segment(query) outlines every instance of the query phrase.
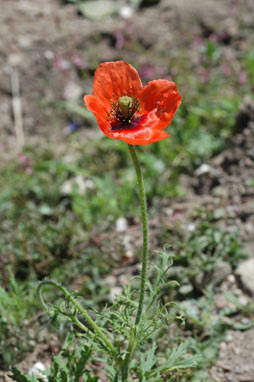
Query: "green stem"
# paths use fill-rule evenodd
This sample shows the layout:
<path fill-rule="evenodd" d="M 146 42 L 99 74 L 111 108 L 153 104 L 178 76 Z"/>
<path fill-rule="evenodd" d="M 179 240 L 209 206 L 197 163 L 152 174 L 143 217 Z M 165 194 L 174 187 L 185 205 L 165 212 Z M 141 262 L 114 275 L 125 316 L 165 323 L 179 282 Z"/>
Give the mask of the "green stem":
<path fill-rule="evenodd" d="M 122 372 L 122 378 L 121 382 L 125 382 L 128 380 L 129 368 L 129 364 L 133 356 L 133 354 L 136 348 L 135 337 L 135 333 L 133 329 L 133 327 L 130 332 L 130 336 L 128 348 L 127 349 L 125 358 L 123 363 Z"/>
<path fill-rule="evenodd" d="M 140 290 L 139 303 L 138 310 L 136 318 L 135 325 L 138 325 L 140 321 L 142 315 L 144 300 L 145 289 L 147 269 L 148 242 L 148 225 L 147 212 L 145 192 L 143 178 L 139 161 L 136 154 L 135 149 L 133 145 L 128 145 L 129 149 L 136 171 L 139 189 L 140 202 L 141 208 L 141 212 L 143 231 L 143 245 L 142 262 L 141 281 Z"/>
<path fill-rule="evenodd" d="M 55 287 L 61 291 L 65 296 L 66 298 L 72 302 L 72 303 L 76 308 L 83 316 L 92 328 L 97 335 L 99 336 L 106 346 L 112 353 L 116 358 L 118 355 L 118 353 L 114 346 L 112 344 L 97 325 L 96 324 L 89 315 L 84 309 L 67 290 L 63 286 L 56 282 L 51 280 L 44 280 L 38 285 L 37 290 L 37 295 L 44 309 L 48 312 L 49 309 L 44 301 L 42 294 L 42 288 L 47 285 Z M 75 322 L 79 327 L 85 331 L 87 331 L 87 328 L 81 324 L 78 320 L 76 321 L 75 319 Z"/>

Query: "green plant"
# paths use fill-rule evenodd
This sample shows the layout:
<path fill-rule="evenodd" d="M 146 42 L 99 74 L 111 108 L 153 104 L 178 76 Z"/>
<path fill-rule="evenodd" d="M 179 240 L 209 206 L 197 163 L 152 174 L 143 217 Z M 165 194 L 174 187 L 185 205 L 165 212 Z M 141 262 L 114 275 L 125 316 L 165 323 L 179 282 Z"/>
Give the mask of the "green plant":
<path fill-rule="evenodd" d="M 12 272 L 9 277 L 8 286 L 8 291 L 0 286 L 0 321 L 1 325 L 0 338 L 0 363 L 5 367 L 11 362 L 20 360 L 20 351 L 29 351 L 31 348 L 28 341 L 32 338 L 25 339 L 26 333 L 25 326 L 26 328 L 26 322 L 35 311 L 38 306 L 38 303 L 33 294 L 34 284 L 30 281 L 26 287 L 16 281 Z"/>
<path fill-rule="evenodd" d="M 88 109 L 92 110 L 97 118 L 99 126 L 104 133 L 113 139 L 121 139 L 127 143 L 137 176 L 143 232 L 142 266 L 138 304 L 136 300 L 137 289 L 129 286 L 125 289 L 125 293 L 116 300 L 116 304 L 109 309 L 104 309 L 102 313 L 94 311 L 96 317 L 92 317 L 88 309 L 83 307 L 77 299 L 64 287 L 56 281 L 44 280 L 37 286 L 37 295 L 44 309 L 54 318 L 59 314 L 64 315 L 80 330 L 84 333 L 88 346 L 92 353 L 104 354 L 108 370 L 107 377 L 114 381 L 129 382 L 132 375 L 137 374 L 142 381 L 158 381 L 165 375 L 173 371 L 188 368 L 194 364 L 193 357 L 184 358 L 185 348 L 183 344 L 171 352 L 166 361 L 162 362 L 155 356 L 156 344 L 152 341 L 152 347 L 139 357 L 141 363 L 137 366 L 136 354 L 143 345 L 152 340 L 155 333 L 171 320 L 166 306 L 158 303 L 158 297 L 161 293 L 163 282 L 163 277 L 169 268 L 167 254 L 163 252 L 162 269 L 156 268 L 157 274 L 155 285 L 150 284 L 147 279 L 148 245 L 148 225 L 146 199 L 143 178 L 139 161 L 134 146 L 152 143 L 156 141 L 165 139 L 170 135 L 164 130 L 172 120 L 175 113 L 181 102 L 181 97 L 174 83 L 164 80 L 155 81 L 143 88 L 139 77 L 134 68 L 124 61 L 101 64 L 96 72 L 94 87 L 94 95 L 85 95 L 85 102 Z M 49 286 L 55 288 L 64 295 L 66 302 L 65 306 L 57 305 L 50 311 L 42 296 L 43 288 Z M 106 79 L 106 93 L 104 94 L 101 87 L 101 81 Z M 14 369 L 12 379 L 19 378 L 19 373 Z M 85 363 L 81 358 L 81 365 L 85 364 L 88 356 L 85 356 Z M 114 87 L 114 91 L 111 95 L 115 100 L 108 98 Z M 81 321 L 80 316 L 85 320 L 85 324 Z M 157 87 L 157 94 L 153 91 Z M 64 374 L 61 370 L 61 379 Z"/>
<path fill-rule="evenodd" d="M 63 316 L 75 325 L 72 330 L 72 334 L 67 335 L 60 354 L 52 359 L 51 369 L 48 375 L 48 381 L 76 381 L 78 376 L 82 382 L 97 380 L 93 370 L 101 370 L 102 363 L 108 381 L 120 381 L 124 378 L 129 381 L 136 377 L 143 381 L 161 381 L 172 372 L 183 369 L 187 369 L 197 364 L 198 356 L 189 356 L 188 345 L 183 342 L 179 345 L 167 350 L 167 354 L 158 352 L 156 342 L 162 332 L 167 330 L 168 325 L 173 322 L 176 317 L 170 310 L 171 303 L 164 305 L 160 304 L 160 297 L 163 289 L 175 286 L 173 281 L 166 281 L 165 277 L 172 265 L 172 257 L 167 253 L 166 249 L 158 255 L 159 263 L 152 265 L 153 283 L 147 280 L 146 285 L 145 310 L 137 326 L 132 318 L 137 316 L 138 306 L 136 300 L 138 284 L 136 279 L 124 289 L 124 293 L 116 298 L 113 306 L 104 309 L 100 312 L 83 308 L 81 302 L 77 302 L 62 286 L 51 281 L 46 281 L 39 285 L 38 292 L 41 296 L 42 287 L 53 286 L 62 291 L 67 300 L 60 305 L 54 305 L 49 308 L 45 306 L 51 318 L 55 322 Z M 33 381 L 26 375 L 13 368 L 12 379 L 18 381 Z M 128 369 L 129 379 L 123 374 L 126 359 L 130 360 Z M 96 315 L 96 324 L 90 317 Z M 81 329 L 78 335 L 75 327 Z M 132 356 L 135 352 L 135 358 L 131 360 Z M 80 320 L 82 316 L 86 321 Z"/>

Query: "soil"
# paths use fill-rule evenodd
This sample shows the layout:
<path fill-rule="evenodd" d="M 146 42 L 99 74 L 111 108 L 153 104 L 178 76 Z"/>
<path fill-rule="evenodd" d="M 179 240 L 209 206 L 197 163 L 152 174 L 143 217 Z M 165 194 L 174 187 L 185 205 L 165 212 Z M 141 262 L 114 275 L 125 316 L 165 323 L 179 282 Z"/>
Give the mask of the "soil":
<path fill-rule="evenodd" d="M 134 14 L 130 21 L 117 17 L 108 17 L 102 21 L 92 21 L 78 15 L 74 5 L 55 0 L 14 0 L 1 2 L 0 25 L 0 137 L 1 151 L 5 151 L 7 147 L 15 147 L 16 142 L 12 109 L 11 74 L 15 69 L 19 76 L 25 142 L 40 144 L 47 140 L 62 142 L 63 128 L 68 121 L 68 114 L 56 111 L 56 100 L 63 100 L 70 84 L 76 86 L 73 97 L 81 98 L 82 94 L 91 92 L 92 83 L 89 78 L 79 78 L 79 65 L 90 70 L 101 61 L 127 59 L 130 52 L 121 52 L 116 49 L 117 31 L 125 30 L 131 25 L 131 32 L 145 48 L 152 48 L 156 51 L 174 47 L 174 31 L 179 25 L 183 30 L 193 24 L 195 29 L 205 36 L 215 32 L 225 36 L 225 45 L 235 36 L 242 38 L 241 25 L 250 26 L 253 22 L 253 0 L 221 0 L 218 6 L 214 7 L 214 1 L 188 1 L 162 0 L 157 6 L 142 9 Z M 168 204 L 154 226 L 155 238 L 160 223 L 168 225 L 172 219 L 164 211 L 182 212 L 186 226 L 190 223 L 191 209 L 204 206 L 218 213 L 218 225 L 229 232 L 239 228 L 246 249 L 250 256 L 254 256 L 254 192 L 253 179 L 254 157 L 254 102 L 246 98 L 236 120 L 235 135 L 230 139 L 228 148 L 208 164 L 198 169 L 195 178 L 182 177 L 183 187 L 192 189 L 192 195 L 178 205 L 175 200 Z M 227 340 L 221 344 L 219 359 L 211 371 L 211 377 L 214 382 L 254 382 L 253 356 L 254 352 L 254 329 L 245 332 L 230 331 Z M 88 124 L 83 122 L 83 134 L 94 135 Z M 131 240 L 135 240 L 135 228 L 130 235 L 130 249 Z M 32 360 L 27 360 L 25 368 L 30 368 Z M 136 58 L 138 63 L 142 65 L 143 56 Z M 122 270 L 118 270 L 114 276 L 120 277 Z M 130 266 L 130 274 L 134 273 Z M 6 379 L 0 376 L 0 381 Z M 249 297 L 242 291 L 243 296 Z M 155 23 L 155 19 L 161 22 Z M 98 37 L 95 42 L 94 36 Z"/>
<path fill-rule="evenodd" d="M 246 250 L 251 258 L 254 256 L 254 188 L 251 182 L 253 178 L 254 158 L 254 102 L 248 99 L 246 99 L 238 115 L 235 128 L 236 134 L 230 139 L 229 148 L 213 159 L 209 165 L 209 171 L 199 175 L 191 182 L 195 190 L 201 197 L 201 205 L 203 204 L 202 200 L 204 196 L 211 195 L 210 204 L 211 209 L 219 211 L 221 215 L 221 219 L 219 219 L 219 224 L 225 230 L 232 231 L 237 227 L 241 234 Z M 254 330 L 252 329 L 245 332 L 235 331 L 229 331 L 226 342 L 221 343 L 219 358 L 215 366 L 211 371 L 211 377 L 213 382 L 254 382 L 254 370 L 253 366 L 254 356 Z M 246 295 L 243 286 L 238 282 L 233 286 L 229 284 L 225 287 L 232 292 L 234 288 L 240 288 L 241 292 L 237 294 L 244 301 Z M 220 308 L 219 300 L 221 296 L 217 296 L 218 308 Z M 237 270 L 234 274 L 228 276 L 227 281 L 230 277 L 236 276 Z M 215 175 L 217 182 L 210 181 Z M 223 302 L 221 307 L 225 307 L 225 302 Z M 223 283 L 220 288 L 223 290 Z"/>
<path fill-rule="evenodd" d="M 220 357 L 215 367 L 211 371 L 211 377 L 214 382 L 228 382 L 226 381 L 235 382 L 254 382 L 254 329 L 251 329 L 245 332 L 229 331 L 227 337 L 226 341 L 221 343 L 220 348 Z"/>
<path fill-rule="evenodd" d="M 196 175 L 190 183 L 192 186 L 196 195 L 211 196 L 213 205 L 211 208 L 219 209 L 224 219 L 221 223 L 223 229 L 231 231 L 232 224 L 237 226 L 241 233 L 246 248 L 250 255 L 254 255 L 254 203 L 253 199 L 254 195 L 253 178 L 254 156 L 254 101 L 246 98 L 236 118 L 235 129 L 235 134 L 230 138 L 228 143 L 229 147 L 216 157 L 207 165 L 203 165 L 196 171 Z"/>
<path fill-rule="evenodd" d="M 218 33 L 225 38 L 225 45 L 236 35 L 243 39 L 241 26 L 251 27 L 253 20 L 253 0 L 220 0 L 220 6 L 214 7 L 213 0 L 199 1 L 194 0 L 186 1 L 162 0 L 155 6 L 142 9 L 134 13 L 130 20 L 126 20 L 120 17 L 107 17 L 102 21 L 89 20 L 78 15 L 75 5 L 58 0 L 46 0 L 42 2 L 38 0 L 14 0 L 1 2 L 0 25 L 0 106 L 1 118 L 0 141 L 15 146 L 15 138 L 12 107 L 11 77 L 13 70 L 18 71 L 21 97 L 23 124 L 26 144 L 33 141 L 36 136 L 41 143 L 47 136 L 47 141 L 53 135 L 59 142 L 59 133 L 62 134 L 66 121 L 66 114 L 61 110 L 56 114 L 56 102 L 66 97 L 81 98 L 82 94 L 91 92 L 92 83 L 90 79 L 81 79 L 79 75 L 79 68 L 87 68 L 88 72 L 101 61 L 124 59 L 129 60 L 131 52 L 116 49 L 124 33 L 128 33 L 146 49 L 152 49 L 155 53 L 159 51 L 173 51 L 177 45 L 175 37 L 178 30 L 182 33 L 191 27 L 195 33 L 200 33 L 205 36 L 214 33 Z M 145 64 L 145 54 L 138 55 L 133 53 L 138 66 Z M 253 37 L 249 33 L 247 42 L 251 45 Z M 118 1 L 119 9 L 125 1 Z M 88 130 L 83 121 L 84 130 Z M 160 20 L 159 24 L 153 20 Z M 161 64 L 159 57 L 157 62 Z"/>

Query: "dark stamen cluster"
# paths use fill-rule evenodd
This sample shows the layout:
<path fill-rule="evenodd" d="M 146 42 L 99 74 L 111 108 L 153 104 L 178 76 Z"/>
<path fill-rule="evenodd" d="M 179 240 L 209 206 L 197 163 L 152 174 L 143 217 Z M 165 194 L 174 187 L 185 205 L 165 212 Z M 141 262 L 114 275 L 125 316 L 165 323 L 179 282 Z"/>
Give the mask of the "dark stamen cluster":
<path fill-rule="evenodd" d="M 120 130 L 126 128 L 130 128 L 134 117 L 137 117 L 139 113 L 140 115 L 141 109 L 141 107 L 139 102 L 137 98 L 135 97 L 125 96 L 121 96 L 123 97 L 118 98 L 116 102 L 115 103 L 112 99 L 111 102 L 112 107 L 110 113 L 110 117 L 109 117 L 112 122 L 112 130 Z"/>

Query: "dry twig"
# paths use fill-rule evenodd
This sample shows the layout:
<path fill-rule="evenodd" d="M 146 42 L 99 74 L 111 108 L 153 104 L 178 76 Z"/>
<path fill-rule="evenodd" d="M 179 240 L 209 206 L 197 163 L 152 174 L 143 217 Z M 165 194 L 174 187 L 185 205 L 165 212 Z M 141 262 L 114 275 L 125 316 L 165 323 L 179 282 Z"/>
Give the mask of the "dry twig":
<path fill-rule="evenodd" d="M 18 72 L 17 69 L 13 68 L 11 70 L 11 81 L 12 99 L 12 103 L 14 122 L 15 133 L 17 142 L 17 147 L 18 151 L 21 151 L 23 147 L 25 142 L 23 126 L 22 112 L 22 108 L 20 95 L 19 82 Z"/>

